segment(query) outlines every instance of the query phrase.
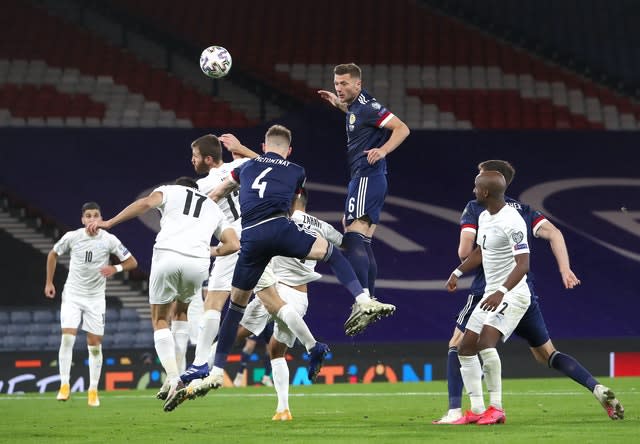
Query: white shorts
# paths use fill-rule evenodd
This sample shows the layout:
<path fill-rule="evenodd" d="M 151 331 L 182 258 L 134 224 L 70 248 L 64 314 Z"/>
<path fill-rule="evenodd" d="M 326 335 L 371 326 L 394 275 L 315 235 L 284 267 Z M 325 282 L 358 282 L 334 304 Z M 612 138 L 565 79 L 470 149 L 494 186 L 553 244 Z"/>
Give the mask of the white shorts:
<path fill-rule="evenodd" d="M 208 291 L 231 291 L 232 283 L 232 279 L 239 252 L 237 252 L 230 255 L 217 257 L 213 264 L 209 278 L 208 287 Z M 276 283 L 276 279 L 270 262 L 265 269 L 254 291 L 259 291 Z"/>
<path fill-rule="evenodd" d="M 65 293 L 62 299 L 60 315 L 60 320 L 61 328 L 70 328 L 77 329 L 82 319 L 82 330 L 100 336 L 104 336 L 106 304 L 106 299 L 102 297 L 91 298 L 70 296 Z"/>
<path fill-rule="evenodd" d="M 209 277 L 208 286 L 208 291 L 230 291 L 231 287 L 232 279 L 235 267 L 239 255 L 239 251 L 226 256 L 216 257 L 213 263 Z"/>
<path fill-rule="evenodd" d="M 257 296 L 247 306 L 243 317 L 240 324 L 256 336 L 262 333 L 268 322 L 273 319 Z M 301 292 L 294 289 L 283 284 L 277 283 L 277 290 L 281 298 L 293 307 L 296 312 L 302 317 L 306 314 L 308 303 L 307 293 Z M 276 319 L 273 336 L 279 342 L 285 344 L 291 349 L 294 345 L 296 337 L 285 324 Z"/>
<path fill-rule="evenodd" d="M 197 290 L 202 287 L 202 282 L 206 279 L 210 262 L 209 258 L 201 258 L 184 255 L 170 250 L 154 249 L 149 280 L 149 303 L 158 305 L 171 303 L 175 300 L 186 303 L 190 302 Z"/>
<path fill-rule="evenodd" d="M 477 304 L 466 325 L 466 329 L 478 334 L 481 332 L 483 325 L 488 325 L 493 327 L 502 333 L 502 341 L 506 342 L 517 326 L 530 305 L 531 297 L 529 293 L 520 293 L 511 291 L 506 294 L 496 310 L 492 312 L 481 309 L 482 302 L 490 295 L 486 293 L 482 300 Z"/>

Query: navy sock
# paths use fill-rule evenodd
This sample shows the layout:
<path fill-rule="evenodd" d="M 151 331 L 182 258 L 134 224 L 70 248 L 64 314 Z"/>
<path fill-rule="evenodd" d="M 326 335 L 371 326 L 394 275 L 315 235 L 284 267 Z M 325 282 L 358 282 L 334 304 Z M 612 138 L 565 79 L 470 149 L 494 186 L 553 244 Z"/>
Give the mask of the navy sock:
<path fill-rule="evenodd" d="M 240 367 L 238 371 L 238 373 L 242 373 L 246 368 L 249 360 L 251 356 L 252 355 L 243 351 L 241 353 L 241 358 Z"/>
<path fill-rule="evenodd" d="M 461 408 L 462 393 L 464 385 L 460 369 L 460 360 L 459 362 L 457 347 L 450 347 L 448 352 L 447 361 L 447 379 L 448 387 L 449 409 Z"/>
<path fill-rule="evenodd" d="M 368 282 L 367 287 L 371 296 L 374 296 L 375 292 L 375 282 L 377 275 L 378 269 L 376 260 L 373 252 L 372 245 L 372 238 L 368 237 L 364 237 L 364 241 L 369 261 L 368 278 Z"/>
<path fill-rule="evenodd" d="M 265 354 L 264 363 L 265 375 L 267 376 L 271 376 L 272 372 L 271 360 L 268 354 L 269 353 Z"/>
<path fill-rule="evenodd" d="M 347 260 L 337 248 L 333 248 L 333 244 L 329 244 L 327 254 L 323 260 L 325 262 L 329 264 L 340 283 L 355 297 L 363 293 L 363 288 L 355 274 L 353 269 Z"/>
<path fill-rule="evenodd" d="M 368 287 L 369 279 L 369 256 L 365 245 L 365 236 L 356 232 L 348 232 L 344 234 L 342 246 L 344 250 L 344 255 L 351 265 L 360 283 L 364 287 Z"/>
<path fill-rule="evenodd" d="M 556 351 L 550 356 L 548 363 L 549 367 L 558 370 L 578 383 L 582 385 L 592 392 L 595 386 L 598 382 L 576 359 L 569 355 Z"/>
<path fill-rule="evenodd" d="M 246 307 L 238 305 L 231 301 L 229 307 L 220 327 L 218 338 L 218 343 L 214 360 L 214 366 L 224 369 L 228 355 L 236 339 L 239 323 L 242 318 Z"/>

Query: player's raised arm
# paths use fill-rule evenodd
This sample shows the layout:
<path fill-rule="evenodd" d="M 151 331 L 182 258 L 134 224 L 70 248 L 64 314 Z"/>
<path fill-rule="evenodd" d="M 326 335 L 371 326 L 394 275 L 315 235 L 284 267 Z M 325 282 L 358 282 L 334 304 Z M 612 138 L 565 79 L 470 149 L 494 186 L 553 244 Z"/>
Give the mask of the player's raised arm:
<path fill-rule="evenodd" d="M 333 106 L 337 108 L 346 113 L 347 109 L 347 104 L 340 101 L 335 93 L 325 90 L 319 90 L 317 91 L 321 98 L 325 100 Z"/>
<path fill-rule="evenodd" d="M 225 148 L 232 153 L 235 157 L 250 158 L 254 158 L 259 156 L 257 153 L 245 146 L 232 134 L 227 133 L 222 135 L 218 138 Z"/>
<path fill-rule="evenodd" d="M 541 225 L 535 233 L 537 237 L 545 239 L 549 241 L 551 249 L 557 262 L 564 286 L 567 289 L 571 289 L 580 284 L 581 282 L 575 275 L 571 269 L 568 252 L 564 238 L 561 231 L 553 224 L 548 219 L 546 222 Z"/>
<path fill-rule="evenodd" d="M 137 200 L 130 204 L 114 217 L 106 221 L 98 221 L 90 223 L 87 227 L 87 231 L 91 234 L 96 234 L 99 228 L 109 229 L 123 222 L 143 214 L 152 208 L 155 208 L 161 205 L 163 200 L 163 194 L 159 191 L 155 191 L 143 198 Z"/>

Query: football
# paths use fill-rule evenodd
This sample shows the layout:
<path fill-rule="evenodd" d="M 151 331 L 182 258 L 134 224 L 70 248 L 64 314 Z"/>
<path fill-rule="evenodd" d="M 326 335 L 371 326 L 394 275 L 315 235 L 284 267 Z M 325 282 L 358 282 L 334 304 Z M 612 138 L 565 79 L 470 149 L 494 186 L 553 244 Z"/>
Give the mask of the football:
<path fill-rule="evenodd" d="M 202 51 L 200 59 L 200 66 L 203 73 L 209 77 L 216 79 L 226 76 L 230 71 L 232 64 L 232 58 L 229 52 L 224 48 L 220 46 L 210 46 Z"/>

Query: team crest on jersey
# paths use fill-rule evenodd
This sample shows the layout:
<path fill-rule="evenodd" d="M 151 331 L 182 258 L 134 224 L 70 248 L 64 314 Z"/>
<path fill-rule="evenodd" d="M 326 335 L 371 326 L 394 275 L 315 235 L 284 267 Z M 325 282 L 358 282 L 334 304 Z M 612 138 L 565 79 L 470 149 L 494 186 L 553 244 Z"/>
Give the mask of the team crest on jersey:
<path fill-rule="evenodd" d="M 349 117 L 349 124 L 352 125 L 355 123 L 356 119 L 356 118 L 355 114 L 351 113 Z"/>
<path fill-rule="evenodd" d="M 523 240 L 524 236 L 524 235 L 522 232 L 518 231 L 519 232 L 512 233 L 511 237 L 513 241 L 517 244 L 518 244 Z"/>
<path fill-rule="evenodd" d="M 372 105 L 371 105 L 374 110 L 380 110 L 382 106 L 381 104 L 377 102 L 373 102 Z"/>

